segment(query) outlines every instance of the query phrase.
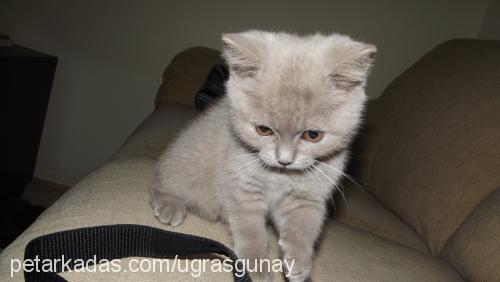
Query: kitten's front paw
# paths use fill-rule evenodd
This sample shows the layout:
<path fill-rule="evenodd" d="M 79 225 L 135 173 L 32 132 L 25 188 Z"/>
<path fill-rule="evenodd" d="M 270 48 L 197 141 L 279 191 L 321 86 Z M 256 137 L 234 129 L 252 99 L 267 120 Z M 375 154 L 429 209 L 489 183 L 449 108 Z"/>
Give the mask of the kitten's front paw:
<path fill-rule="evenodd" d="M 153 199 L 151 203 L 154 210 L 155 215 L 159 221 L 165 224 L 173 226 L 177 226 L 183 223 L 186 216 L 186 208 L 183 202 L 178 199 L 171 197 L 162 197 Z"/>
<path fill-rule="evenodd" d="M 292 267 L 289 269 L 285 269 L 286 276 L 289 282 L 300 282 L 307 281 L 308 278 L 311 270 L 312 265 L 312 261 L 309 259 L 294 259 L 286 258 L 287 263 L 285 263 L 285 267 L 290 266 Z"/>

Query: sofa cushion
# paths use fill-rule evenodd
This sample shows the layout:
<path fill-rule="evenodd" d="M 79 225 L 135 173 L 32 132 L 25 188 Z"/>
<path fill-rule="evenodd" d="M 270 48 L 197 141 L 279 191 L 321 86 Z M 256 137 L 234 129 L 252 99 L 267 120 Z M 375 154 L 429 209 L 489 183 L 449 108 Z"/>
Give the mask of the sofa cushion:
<path fill-rule="evenodd" d="M 163 75 L 163 81 L 158 91 L 155 102 L 156 108 L 170 103 L 178 103 L 190 106 L 194 106 L 194 101 L 195 95 L 205 81 L 211 69 L 214 65 L 223 63 L 218 51 L 205 47 L 192 47 L 183 51 L 174 57 L 166 69 Z"/>
<path fill-rule="evenodd" d="M 415 249 L 403 246 L 370 233 L 332 220 L 325 228 L 313 268 L 312 281 L 463 281 L 461 277 L 445 262 Z"/>
<path fill-rule="evenodd" d="M 231 246 L 231 239 L 223 224 L 208 222 L 190 214 L 181 226 L 173 228 L 161 224 L 156 220 L 148 203 L 149 199 L 148 186 L 153 176 L 154 160 L 147 158 L 132 158 L 113 161 L 97 170 L 74 187 L 41 215 L 39 219 L 12 244 L 0 254 L 0 281 L 23 281 L 23 273 L 16 273 L 10 279 L 10 259 L 15 258 L 21 259 L 27 242 L 34 237 L 53 232 L 80 227 L 111 224 L 142 224 L 174 231 L 199 235 L 214 239 Z M 406 247 L 341 223 L 331 222 L 325 227 L 325 232 L 322 238 L 312 274 L 315 281 L 328 281 L 332 279 L 347 281 L 460 281 L 460 277 L 444 262 L 411 248 Z M 84 273 L 70 272 L 62 275 L 71 281 L 156 281 L 160 280 L 177 281 L 195 281 L 188 273 L 129 273 Z M 207 273 L 200 277 L 211 281 L 233 281 L 229 273 Z M 272 257 L 276 258 L 279 252 L 275 236 L 271 233 L 270 251 Z M 122 265 L 126 270 L 126 263 L 132 259 L 122 259 Z M 281 275 L 275 275 L 276 280 L 282 280 Z"/>
<path fill-rule="evenodd" d="M 365 190 L 352 184 L 344 184 L 344 192 L 346 200 L 345 202 L 341 199 L 340 195 L 336 195 L 336 203 L 334 220 L 338 221 L 352 226 L 406 246 L 428 253 L 426 245 L 410 227 L 372 196 L 370 192 Z"/>
<path fill-rule="evenodd" d="M 495 191 L 488 195 L 452 236 L 443 249 L 442 256 L 461 273 L 464 278 L 468 281 L 500 281 L 500 186 Z"/>
<path fill-rule="evenodd" d="M 365 143 L 369 148 L 359 154 L 365 156 L 364 177 L 371 192 L 380 200 L 415 229 L 428 246 L 432 254 L 438 255 L 448 239 L 477 205 L 500 184 L 500 129 L 500 41 L 464 40 L 452 40 L 439 46 L 421 59 L 391 83 L 382 96 L 369 106 Z"/>

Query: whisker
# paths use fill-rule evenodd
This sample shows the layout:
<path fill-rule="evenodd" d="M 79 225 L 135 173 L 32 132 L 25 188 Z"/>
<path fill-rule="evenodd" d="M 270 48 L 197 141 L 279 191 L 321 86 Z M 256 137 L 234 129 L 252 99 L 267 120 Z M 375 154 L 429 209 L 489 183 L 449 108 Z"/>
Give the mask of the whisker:
<path fill-rule="evenodd" d="M 257 161 L 252 163 L 252 165 L 247 173 L 248 174 L 252 174 L 258 169 L 262 167 L 262 161 L 259 159 L 257 159 Z"/>
<path fill-rule="evenodd" d="M 256 163 L 260 161 L 260 159 L 256 158 L 254 159 L 253 159 L 246 163 L 241 164 L 243 165 L 238 166 L 239 171 L 240 170 L 244 170 L 247 169 L 251 167 Z"/>
<path fill-rule="evenodd" d="M 320 183 L 324 181 L 321 179 L 313 168 L 314 167 L 309 167 L 310 170 L 318 181 L 319 183 L 320 181 Z"/>
<path fill-rule="evenodd" d="M 330 176 L 329 176 L 322 170 L 317 166 L 313 164 L 312 166 L 315 168 L 326 177 L 335 188 L 335 189 L 339 191 L 343 200 L 345 204 L 347 209 L 349 210 L 349 206 L 347 202 L 347 200 L 344 193 L 337 185 Z"/>
<path fill-rule="evenodd" d="M 340 174 L 347 179 L 352 182 L 356 186 L 362 190 L 365 191 L 365 189 L 361 184 L 360 182 L 359 182 L 353 177 L 343 172 L 343 171 L 333 167 L 325 163 L 318 160 L 315 160 L 315 163 L 316 162 L 323 165 L 332 170 Z"/>
<path fill-rule="evenodd" d="M 234 160 L 235 160 L 246 157 L 252 157 L 257 155 L 259 153 L 243 153 L 241 154 L 240 154 L 232 158 Z"/>
<path fill-rule="evenodd" d="M 313 168 L 314 167 L 307 167 L 305 170 L 308 174 L 316 178 L 317 181 L 321 183 L 322 181 L 322 179 L 318 176 L 316 172 Z M 336 205 L 332 193 L 330 192 L 329 194 L 330 200 L 332 204 L 334 211 L 335 214 L 337 210 L 336 208 Z"/>
<path fill-rule="evenodd" d="M 332 205 L 334 209 L 335 214 L 337 211 L 335 201 L 333 197 L 333 192 L 330 192 L 329 195 Z M 314 169 L 314 167 L 310 167 L 311 172 L 315 174 L 314 175 L 318 180 L 319 178 L 319 182 L 322 182 L 321 178 L 318 175 Z"/>

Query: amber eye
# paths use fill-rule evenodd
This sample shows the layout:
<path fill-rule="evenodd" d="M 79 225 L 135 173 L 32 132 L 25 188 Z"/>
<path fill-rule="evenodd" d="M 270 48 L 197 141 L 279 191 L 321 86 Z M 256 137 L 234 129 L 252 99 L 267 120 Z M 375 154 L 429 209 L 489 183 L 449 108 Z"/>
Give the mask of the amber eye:
<path fill-rule="evenodd" d="M 303 132 L 302 137 L 305 140 L 309 142 L 317 142 L 323 138 L 324 132 L 323 131 L 315 130 L 310 130 Z"/>
<path fill-rule="evenodd" d="M 255 128 L 258 134 L 262 135 L 263 136 L 269 136 L 273 134 L 273 130 L 268 127 L 261 125 L 257 126 Z"/>

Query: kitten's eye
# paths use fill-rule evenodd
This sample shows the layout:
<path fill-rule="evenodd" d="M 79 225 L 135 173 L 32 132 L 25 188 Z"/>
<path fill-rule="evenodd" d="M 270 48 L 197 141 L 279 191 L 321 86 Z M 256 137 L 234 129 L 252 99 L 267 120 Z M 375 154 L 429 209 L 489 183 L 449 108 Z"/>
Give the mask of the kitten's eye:
<path fill-rule="evenodd" d="M 317 142 L 323 138 L 324 132 L 323 131 L 315 130 L 310 130 L 303 132 L 302 137 L 305 140 L 309 142 Z"/>
<path fill-rule="evenodd" d="M 273 134 L 273 131 L 269 127 L 261 125 L 257 126 L 255 128 L 258 134 L 262 135 L 263 136 L 269 136 Z"/>

